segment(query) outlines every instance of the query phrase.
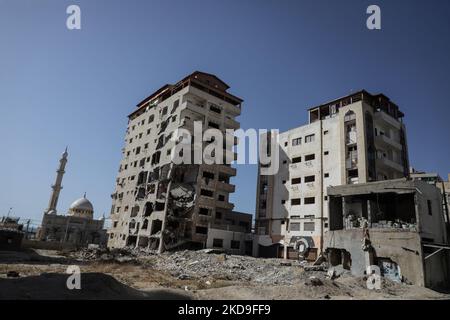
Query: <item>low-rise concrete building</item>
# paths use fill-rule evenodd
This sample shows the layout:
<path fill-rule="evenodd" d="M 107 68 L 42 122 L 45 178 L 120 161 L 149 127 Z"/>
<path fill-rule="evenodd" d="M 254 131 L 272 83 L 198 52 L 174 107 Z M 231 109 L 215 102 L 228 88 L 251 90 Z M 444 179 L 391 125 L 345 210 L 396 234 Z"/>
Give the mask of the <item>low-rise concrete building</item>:
<path fill-rule="evenodd" d="M 325 232 L 324 247 L 330 265 L 341 265 L 346 269 L 350 269 L 353 275 L 361 276 L 365 274 L 369 266 L 379 266 L 381 274 L 394 280 L 403 281 L 417 285 L 435 288 L 449 287 L 450 277 L 449 245 L 440 189 L 423 181 L 400 179 L 396 180 L 375 182 L 353 185 L 329 187 L 327 191 L 329 199 L 329 230 Z"/>
<path fill-rule="evenodd" d="M 0 250 L 12 250 L 16 251 L 20 249 L 24 235 L 23 229 L 23 225 L 19 223 L 19 218 L 7 217 L 2 217 L 0 220 Z"/>

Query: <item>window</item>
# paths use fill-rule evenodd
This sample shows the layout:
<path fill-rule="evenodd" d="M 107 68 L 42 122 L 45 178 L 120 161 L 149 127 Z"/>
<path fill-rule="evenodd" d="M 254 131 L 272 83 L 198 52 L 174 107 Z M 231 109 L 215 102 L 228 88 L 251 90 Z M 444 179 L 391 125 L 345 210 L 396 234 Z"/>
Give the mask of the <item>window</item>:
<path fill-rule="evenodd" d="M 315 197 L 306 197 L 304 200 L 304 204 L 314 204 L 315 202 Z"/>
<path fill-rule="evenodd" d="M 286 202 L 286 200 L 281 200 L 281 203 L 284 205 Z"/>
<path fill-rule="evenodd" d="M 307 176 L 304 178 L 304 182 L 307 183 L 316 181 L 315 180 L 315 175 L 311 175 L 313 176 Z"/>
<path fill-rule="evenodd" d="M 199 208 L 199 214 L 202 215 L 207 215 L 207 217 L 210 213 L 210 210 L 207 208 Z"/>
<path fill-rule="evenodd" d="M 154 115 L 150 115 L 148 122 L 149 123 L 153 122 L 154 120 Z"/>
<path fill-rule="evenodd" d="M 326 130 L 324 131 L 324 135 L 326 135 L 330 132 L 327 130 Z"/>
<path fill-rule="evenodd" d="M 148 129 L 147 131 L 147 135 L 149 135 L 151 131 L 151 129 Z"/>
<path fill-rule="evenodd" d="M 296 157 L 292 159 L 292 163 L 297 163 L 301 162 L 301 157 Z"/>
<path fill-rule="evenodd" d="M 315 154 L 308 154 L 310 155 L 306 155 L 304 160 L 306 161 L 310 161 L 315 159 Z"/>
<path fill-rule="evenodd" d="M 208 124 L 209 127 L 213 128 L 220 129 L 220 125 L 216 123 L 209 121 Z"/>
<path fill-rule="evenodd" d="M 315 223 L 313 222 L 304 222 L 304 231 L 315 231 Z"/>
<path fill-rule="evenodd" d="M 240 241 L 235 240 L 231 240 L 230 245 L 231 249 L 240 249 Z"/>
<path fill-rule="evenodd" d="M 294 223 L 290 223 L 290 231 L 300 231 L 300 223 L 296 222 Z"/>
<path fill-rule="evenodd" d="M 325 173 L 324 176 L 326 178 L 330 177 L 329 176 L 329 173 Z"/>
<path fill-rule="evenodd" d="M 284 142 L 284 146 L 287 147 L 288 146 L 288 142 Z"/>
<path fill-rule="evenodd" d="M 149 145 L 149 143 L 147 143 L 144 145 L 144 149 L 148 149 Z"/>
<path fill-rule="evenodd" d="M 177 118 L 176 114 L 175 116 L 172 117 L 172 122 L 175 122 Z"/>
<path fill-rule="evenodd" d="M 432 213 L 432 204 L 431 200 L 427 200 L 428 212 L 428 213 L 431 217 Z"/>
<path fill-rule="evenodd" d="M 283 179 L 282 184 L 286 184 L 286 180 L 284 180 Z"/>
<path fill-rule="evenodd" d="M 283 160 L 283 164 L 287 164 L 287 160 Z"/>
<path fill-rule="evenodd" d="M 163 116 L 167 114 L 168 110 L 168 107 L 167 106 L 163 108 L 162 113 Z"/>
<path fill-rule="evenodd" d="M 301 178 L 293 178 L 292 180 L 291 178 L 291 184 L 293 185 L 302 183 L 301 182 Z"/>
<path fill-rule="evenodd" d="M 292 140 L 292 146 L 296 146 L 301 144 L 301 138 L 296 138 Z"/>
<path fill-rule="evenodd" d="M 209 172 L 205 171 L 203 173 L 203 177 L 206 178 L 210 179 L 214 179 L 214 173 Z"/>
<path fill-rule="evenodd" d="M 213 191 L 208 190 L 204 189 L 201 189 L 201 194 L 202 196 L 213 197 Z"/>
<path fill-rule="evenodd" d="M 291 199 L 291 204 L 292 206 L 296 205 L 300 205 L 301 203 L 301 199 L 299 198 L 293 198 L 295 199 Z"/>
<path fill-rule="evenodd" d="M 207 227 L 197 226 L 196 229 L 196 233 L 201 234 L 206 234 L 208 233 L 208 229 Z"/>
<path fill-rule="evenodd" d="M 325 155 L 329 155 L 329 151 L 325 151 L 324 154 Z"/>
<path fill-rule="evenodd" d="M 313 134 L 305 136 L 305 143 L 309 143 L 314 141 L 314 139 L 315 135 Z"/>
<path fill-rule="evenodd" d="M 213 247 L 215 247 L 222 248 L 223 246 L 223 239 L 219 239 L 215 238 L 213 240 Z"/>
<path fill-rule="evenodd" d="M 220 107 L 219 107 L 215 105 L 211 104 L 210 106 L 210 110 L 216 113 L 220 114 L 221 112 L 221 111 Z"/>
<path fill-rule="evenodd" d="M 138 155 L 140 153 L 141 147 L 137 147 L 136 150 L 136 155 Z"/>
<path fill-rule="evenodd" d="M 219 195 L 218 198 L 219 201 L 225 201 L 225 196 L 223 195 Z"/>

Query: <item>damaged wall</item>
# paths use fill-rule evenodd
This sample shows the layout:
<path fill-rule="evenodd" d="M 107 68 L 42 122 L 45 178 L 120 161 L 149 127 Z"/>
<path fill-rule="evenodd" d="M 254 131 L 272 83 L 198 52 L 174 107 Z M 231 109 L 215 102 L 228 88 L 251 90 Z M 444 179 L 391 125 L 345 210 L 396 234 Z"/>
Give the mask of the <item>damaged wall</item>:
<path fill-rule="evenodd" d="M 371 244 L 374 250 L 374 264 L 378 264 L 377 258 L 389 258 L 400 266 L 401 273 L 405 281 L 421 286 L 425 286 L 425 280 L 422 262 L 422 254 L 420 237 L 416 232 L 375 229 L 370 229 L 370 238 Z M 366 251 L 362 250 L 363 229 L 351 229 L 349 230 L 329 231 L 325 233 L 325 244 L 328 249 L 344 249 L 350 253 L 351 265 L 351 271 L 354 276 L 364 276 L 366 269 Z"/>

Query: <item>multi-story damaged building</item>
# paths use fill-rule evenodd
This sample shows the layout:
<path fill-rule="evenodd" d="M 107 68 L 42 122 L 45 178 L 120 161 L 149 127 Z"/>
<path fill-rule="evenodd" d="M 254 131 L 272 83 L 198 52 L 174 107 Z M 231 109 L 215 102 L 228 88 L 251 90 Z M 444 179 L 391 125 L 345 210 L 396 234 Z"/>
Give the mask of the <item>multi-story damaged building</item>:
<path fill-rule="evenodd" d="M 325 234 L 325 243 L 327 260 L 332 266 L 339 265 L 358 276 L 375 273 L 378 267 L 379 274 L 395 281 L 400 281 L 433 288 L 448 288 L 450 284 L 450 244 L 447 232 L 441 192 L 437 187 L 424 181 L 401 179 L 387 181 L 380 181 L 355 185 L 348 185 L 329 187 L 327 191 L 329 199 L 329 227 Z"/>
<path fill-rule="evenodd" d="M 402 122 L 403 114 L 389 98 L 382 94 L 373 95 L 363 90 L 309 109 L 309 124 L 284 132 L 279 134 L 278 150 L 280 167 L 275 175 L 258 175 L 256 215 L 256 227 L 259 256 L 298 258 L 300 248 L 304 251 L 306 259 L 314 260 L 323 250 L 323 232 L 329 229 L 327 187 L 334 186 L 400 178 L 408 175 L 408 157 L 405 127 Z"/>
<path fill-rule="evenodd" d="M 250 233 L 252 220 L 252 215 L 233 212 L 234 205 L 229 202 L 229 194 L 235 191 L 235 186 L 229 182 L 231 178 L 236 175 L 236 171 L 227 160 L 222 164 L 188 163 L 174 164 L 174 149 L 178 143 L 185 143 L 179 129 L 186 129 L 190 134 L 194 134 L 194 123 L 201 123 L 204 130 L 211 128 L 218 129 L 226 136 L 225 129 L 238 129 L 240 125 L 235 118 L 240 115 L 242 99 L 228 93 L 229 86 L 214 75 L 196 71 L 174 85 L 165 85 L 138 104 L 136 109 L 130 114 L 123 152 L 116 183 L 111 212 L 112 225 L 109 231 L 108 247 L 115 248 L 129 246 L 147 247 L 161 251 L 183 246 L 203 248 L 207 246 L 223 247 L 239 253 L 248 252 L 252 246 Z M 223 145 L 224 158 L 235 160 L 233 144 L 237 143 L 232 135 L 232 143 Z M 204 148 L 208 141 L 190 144 L 196 150 Z"/>

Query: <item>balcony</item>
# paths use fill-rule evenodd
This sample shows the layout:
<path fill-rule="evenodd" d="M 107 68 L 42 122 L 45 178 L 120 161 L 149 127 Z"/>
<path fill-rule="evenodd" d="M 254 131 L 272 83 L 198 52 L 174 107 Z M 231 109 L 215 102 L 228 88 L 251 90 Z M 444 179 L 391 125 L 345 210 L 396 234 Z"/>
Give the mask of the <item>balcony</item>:
<path fill-rule="evenodd" d="M 377 121 L 381 121 L 388 124 L 393 127 L 397 129 L 401 129 L 401 122 L 398 121 L 394 118 L 389 115 L 383 111 L 379 111 L 374 113 L 374 120 Z"/>
<path fill-rule="evenodd" d="M 240 123 L 229 117 L 226 117 L 225 120 L 225 128 L 230 129 L 235 129 L 235 130 L 240 128 Z"/>
<path fill-rule="evenodd" d="M 219 182 L 218 180 L 216 185 L 218 190 L 222 190 L 231 193 L 235 192 L 235 185 L 220 181 Z"/>
<path fill-rule="evenodd" d="M 398 171 L 403 172 L 403 166 L 393 161 L 386 157 L 378 157 L 376 161 L 380 166 L 384 166 L 386 168 L 393 169 Z"/>
<path fill-rule="evenodd" d="M 226 209 L 227 210 L 233 210 L 234 208 L 234 204 L 230 203 L 226 201 L 223 201 L 217 200 L 216 205 L 217 207 Z"/>
<path fill-rule="evenodd" d="M 389 137 L 386 135 L 377 135 L 375 138 L 376 143 L 388 148 L 392 147 L 398 149 L 398 150 L 402 150 L 402 145 Z"/>
<path fill-rule="evenodd" d="M 231 167 L 230 165 L 221 164 L 217 165 L 217 166 L 220 172 L 224 173 L 230 176 L 236 176 L 236 168 Z"/>

